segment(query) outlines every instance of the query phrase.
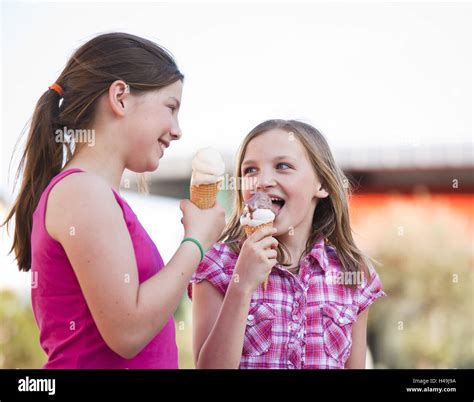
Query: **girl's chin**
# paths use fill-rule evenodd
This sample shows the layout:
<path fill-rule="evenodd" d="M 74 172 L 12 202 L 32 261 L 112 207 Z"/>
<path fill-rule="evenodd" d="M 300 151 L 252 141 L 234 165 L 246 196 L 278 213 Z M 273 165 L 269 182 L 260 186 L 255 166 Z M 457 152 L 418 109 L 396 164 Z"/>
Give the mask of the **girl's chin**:
<path fill-rule="evenodd" d="M 273 237 L 277 236 L 281 236 L 287 233 L 287 229 L 284 223 L 284 222 L 278 220 L 278 218 L 274 221 L 273 225 L 277 230 L 277 231 L 273 236 Z"/>
<path fill-rule="evenodd" d="M 277 232 L 272 236 L 284 236 L 288 235 L 292 236 L 294 233 L 294 221 L 290 220 L 287 220 L 285 216 L 280 214 L 278 214 L 274 222 L 274 227 L 277 228 Z"/>
<path fill-rule="evenodd" d="M 282 232 L 282 231 L 278 226 L 274 225 L 274 226 L 277 230 L 277 232 L 271 236 L 276 237 L 277 237 L 281 236 Z"/>
<path fill-rule="evenodd" d="M 145 167 L 144 172 L 153 172 L 159 167 L 160 159 L 155 158 L 153 159 L 148 161 L 147 165 L 146 163 L 146 169 Z"/>
<path fill-rule="evenodd" d="M 276 216 L 274 221 L 274 225 L 275 227 L 279 226 L 283 223 L 284 219 L 284 215 L 280 211 Z"/>

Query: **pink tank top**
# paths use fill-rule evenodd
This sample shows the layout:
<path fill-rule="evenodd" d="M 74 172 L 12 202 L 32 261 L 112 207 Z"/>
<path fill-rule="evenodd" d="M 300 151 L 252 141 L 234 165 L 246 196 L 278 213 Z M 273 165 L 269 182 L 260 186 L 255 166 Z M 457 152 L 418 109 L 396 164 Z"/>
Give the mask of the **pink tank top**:
<path fill-rule="evenodd" d="M 31 293 L 33 310 L 40 332 L 40 342 L 49 359 L 43 368 L 62 368 L 155 369 L 160 368 L 173 369 L 178 368 L 178 356 L 175 335 L 174 321 L 171 316 L 164 327 L 137 356 L 131 359 L 124 359 L 109 348 L 102 338 L 93 319 L 73 269 L 61 244 L 52 238 L 45 229 L 45 214 L 49 193 L 56 183 L 70 174 L 84 171 L 74 168 L 62 172 L 53 178 L 43 192 L 34 214 L 31 238 L 32 256 L 32 288 Z M 155 245 L 130 207 L 118 193 L 111 189 L 122 211 L 133 244 L 140 284 L 162 269 L 164 263 Z"/>

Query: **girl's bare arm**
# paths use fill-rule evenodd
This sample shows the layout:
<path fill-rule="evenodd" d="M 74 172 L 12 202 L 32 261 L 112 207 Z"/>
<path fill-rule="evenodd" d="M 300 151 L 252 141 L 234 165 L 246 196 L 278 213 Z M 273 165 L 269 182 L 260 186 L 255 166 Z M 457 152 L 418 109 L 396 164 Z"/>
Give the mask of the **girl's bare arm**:
<path fill-rule="evenodd" d="M 351 352 L 349 357 L 345 365 L 345 368 L 352 369 L 365 369 L 366 357 L 366 336 L 367 330 L 368 312 L 368 308 L 358 315 L 357 320 L 354 324 L 352 330 L 352 343 Z"/>
<path fill-rule="evenodd" d="M 237 283 L 232 280 L 224 297 L 207 280 L 193 286 L 193 344 L 195 363 L 197 368 L 235 369 L 239 367 L 242 353 L 245 332 L 251 297 L 251 292 L 244 291 Z"/>

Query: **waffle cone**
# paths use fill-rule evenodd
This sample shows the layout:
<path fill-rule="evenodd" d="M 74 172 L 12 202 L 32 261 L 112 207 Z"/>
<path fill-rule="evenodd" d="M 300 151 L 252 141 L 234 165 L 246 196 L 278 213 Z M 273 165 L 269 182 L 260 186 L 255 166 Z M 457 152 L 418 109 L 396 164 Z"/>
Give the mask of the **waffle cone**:
<path fill-rule="evenodd" d="M 255 231 L 261 228 L 267 227 L 272 228 L 273 226 L 273 222 L 270 222 L 268 223 L 256 226 L 251 226 L 245 225 L 243 226 L 247 237 L 251 236 Z"/>
<path fill-rule="evenodd" d="M 215 203 L 217 194 L 221 185 L 221 181 L 209 184 L 193 185 L 190 186 L 191 201 L 201 209 L 208 209 L 213 207 Z"/>

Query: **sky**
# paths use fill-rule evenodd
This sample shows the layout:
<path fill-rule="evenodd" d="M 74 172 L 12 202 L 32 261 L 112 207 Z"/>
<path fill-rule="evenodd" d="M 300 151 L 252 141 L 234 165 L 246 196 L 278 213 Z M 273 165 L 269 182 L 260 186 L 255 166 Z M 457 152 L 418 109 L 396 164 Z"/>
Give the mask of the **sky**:
<path fill-rule="evenodd" d="M 298 4 L 249 3 L 243 4 L 200 3 L 186 4 L 94 2 L 80 3 L 2 2 L 2 25 L 2 79 L 0 157 L 0 194 L 9 199 L 13 182 L 8 177 L 8 168 L 14 145 L 28 120 L 39 97 L 56 78 L 75 49 L 92 37 L 102 32 L 123 31 L 143 36 L 164 46 L 173 53 L 185 77 L 180 123 L 184 135 L 167 153 L 173 157 L 190 157 L 199 147 L 212 146 L 224 152 L 235 152 L 246 133 L 266 118 L 297 118 L 311 123 L 325 135 L 333 149 L 374 149 L 396 147 L 413 144 L 430 145 L 472 144 L 472 3 L 397 3 L 369 2 Z"/>

